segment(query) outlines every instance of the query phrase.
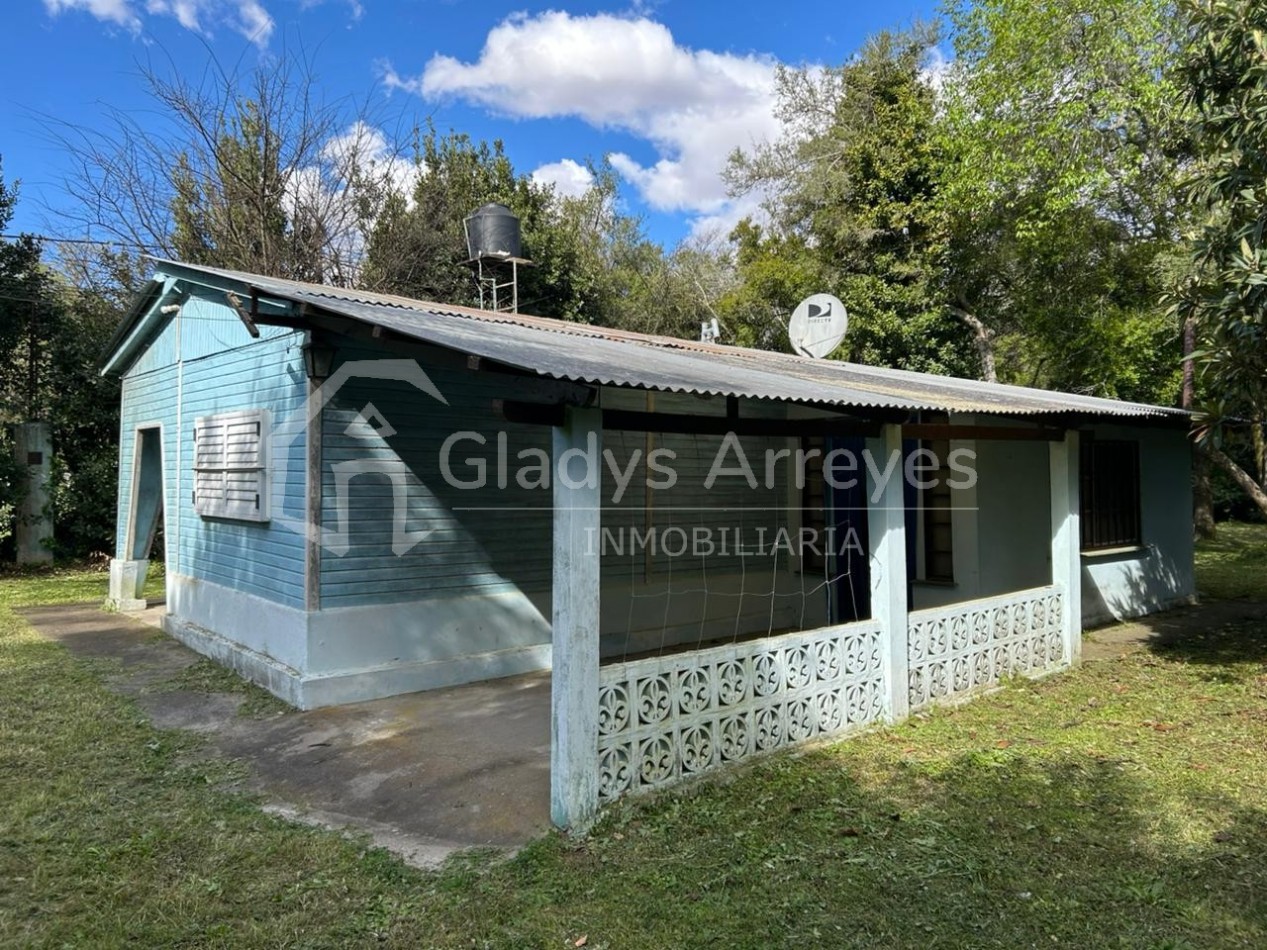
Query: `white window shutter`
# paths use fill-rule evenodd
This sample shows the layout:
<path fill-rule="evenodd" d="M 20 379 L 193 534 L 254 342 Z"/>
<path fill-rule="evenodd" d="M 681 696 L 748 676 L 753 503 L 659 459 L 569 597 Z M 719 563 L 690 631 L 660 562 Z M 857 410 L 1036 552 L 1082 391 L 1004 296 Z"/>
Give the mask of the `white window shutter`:
<path fill-rule="evenodd" d="M 270 428 L 269 410 L 258 409 L 224 413 L 197 418 L 195 426 L 195 454 L 194 503 L 196 512 L 204 517 L 260 522 L 269 521 L 268 447 Z"/>

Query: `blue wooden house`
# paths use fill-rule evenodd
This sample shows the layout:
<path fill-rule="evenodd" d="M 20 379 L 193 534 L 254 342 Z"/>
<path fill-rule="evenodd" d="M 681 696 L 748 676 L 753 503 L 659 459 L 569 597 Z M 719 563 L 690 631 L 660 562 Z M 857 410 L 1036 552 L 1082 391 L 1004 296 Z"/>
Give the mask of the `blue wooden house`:
<path fill-rule="evenodd" d="M 1185 604 L 1193 595 L 1188 418 L 1177 410 L 623 332 L 521 315 L 480 311 L 162 261 L 111 343 L 103 370 L 122 379 L 117 548 L 110 595 L 121 608 L 136 608 L 156 535 L 164 538 L 167 632 L 303 709 L 552 668 L 554 814 L 561 826 L 582 824 L 600 802 L 792 742 L 906 715 L 911 709 L 990 687 L 1010 673 L 1040 673 L 1078 662 L 1082 626 Z"/>

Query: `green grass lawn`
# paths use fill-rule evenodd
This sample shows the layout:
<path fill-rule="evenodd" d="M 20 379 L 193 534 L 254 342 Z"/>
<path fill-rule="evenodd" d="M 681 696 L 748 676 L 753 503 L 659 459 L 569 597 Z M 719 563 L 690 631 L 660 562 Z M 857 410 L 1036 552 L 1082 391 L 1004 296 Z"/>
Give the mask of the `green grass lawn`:
<path fill-rule="evenodd" d="M 1199 544 L 1197 555 L 1198 586 L 1202 596 L 1218 599 L 1245 599 L 1267 601 L 1267 526 L 1231 523 L 1220 525 L 1216 540 Z"/>
<path fill-rule="evenodd" d="M 542 947 L 621 947 L 1209 947 L 1267 947 L 1267 622 L 1241 623 L 1177 648 L 1091 664 L 1071 675 L 1018 683 L 975 703 L 805 753 L 765 758 L 742 772 L 614 809 L 585 841 L 548 836 L 507 862 L 468 856 L 433 874 L 413 870 L 356 839 L 284 823 L 233 791 L 234 765 L 201 756 L 196 737 L 152 729 L 129 702 L 106 691 L 94 669 L 31 632 L 9 609 L 16 604 L 102 597 L 103 580 L 71 574 L 48 580 L 0 580 L 0 938 L 11 945 Z M 1262 598 L 1267 529 L 1230 526 L 1200 556 L 1200 587 L 1213 596 Z"/>

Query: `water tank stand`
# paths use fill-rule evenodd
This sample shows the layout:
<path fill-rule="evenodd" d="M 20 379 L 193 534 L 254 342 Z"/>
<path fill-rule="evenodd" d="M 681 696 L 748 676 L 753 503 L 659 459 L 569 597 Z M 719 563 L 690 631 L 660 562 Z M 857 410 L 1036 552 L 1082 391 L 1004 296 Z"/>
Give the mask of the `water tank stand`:
<path fill-rule="evenodd" d="M 480 309 L 495 312 L 517 313 L 519 305 L 518 286 L 518 271 L 520 266 L 532 266 L 532 261 L 523 258 L 497 255 L 474 258 L 465 263 L 474 268 L 478 290 Z"/>

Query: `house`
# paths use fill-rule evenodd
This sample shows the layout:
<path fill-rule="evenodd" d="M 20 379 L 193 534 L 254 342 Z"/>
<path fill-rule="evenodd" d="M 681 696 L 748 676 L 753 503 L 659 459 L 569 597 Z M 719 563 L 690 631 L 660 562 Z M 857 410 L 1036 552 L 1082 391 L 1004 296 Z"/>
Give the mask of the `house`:
<path fill-rule="evenodd" d="M 156 534 L 165 542 L 167 632 L 303 709 L 552 668 L 552 809 L 560 826 L 584 825 L 599 803 L 793 742 L 903 717 L 913 709 L 987 689 L 1011 673 L 1039 674 L 1078 662 L 1082 626 L 1188 603 L 1193 591 L 1189 446 L 1185 413 L 1171 409 L 630 333 L 521 315 L 480 311 L 162 261 L 110 344 L 103 371 L 122 378 L 117 557 L 111 568 L 111 598 L 124 609 L 136 607 Z"/>

